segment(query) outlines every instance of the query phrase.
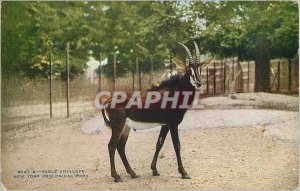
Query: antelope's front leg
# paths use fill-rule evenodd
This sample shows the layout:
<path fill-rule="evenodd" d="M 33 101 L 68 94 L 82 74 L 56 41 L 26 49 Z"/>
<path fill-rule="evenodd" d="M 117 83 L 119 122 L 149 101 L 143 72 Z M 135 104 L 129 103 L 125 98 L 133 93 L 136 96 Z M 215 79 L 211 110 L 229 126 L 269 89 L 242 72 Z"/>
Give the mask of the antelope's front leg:
<path fill-rule="evenodd" d="M 165 125 L 161 127 L 161 129 L 157 142 L 156 146 L 156 150 L 151 164 L 151 168 L 153 172 L 153 176 L 159 176 L 160 174 L 158 173 L 156 165 L 159 153 L 164 143 L 166 137 L 169 131 L 169 127 Z"/>
<path fill-rule="evenodd" d="M 178 167 L 179 174 L 180 172 L 182 176 L 182 179 L 190 179 L 190 178 L 184 168 L 182 163 L 180 151 L 180 143 L 178 133 L 178 125 L 170 127 L 170 129 L 172 140 L 176 155 L 177 159 Z"/>

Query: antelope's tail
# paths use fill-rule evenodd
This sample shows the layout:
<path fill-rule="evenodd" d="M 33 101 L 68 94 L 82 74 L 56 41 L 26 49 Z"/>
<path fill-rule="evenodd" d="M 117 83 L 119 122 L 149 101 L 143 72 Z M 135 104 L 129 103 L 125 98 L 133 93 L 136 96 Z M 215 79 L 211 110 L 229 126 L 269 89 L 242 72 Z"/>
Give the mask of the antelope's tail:
<path fill-rule="evenodd" d="M 102 114 L 104 121 L 106 125 L 106 126 L 110 127 L 110 121 L 107 116 L 106 113 L 105 108 L 102 109 Z"/>

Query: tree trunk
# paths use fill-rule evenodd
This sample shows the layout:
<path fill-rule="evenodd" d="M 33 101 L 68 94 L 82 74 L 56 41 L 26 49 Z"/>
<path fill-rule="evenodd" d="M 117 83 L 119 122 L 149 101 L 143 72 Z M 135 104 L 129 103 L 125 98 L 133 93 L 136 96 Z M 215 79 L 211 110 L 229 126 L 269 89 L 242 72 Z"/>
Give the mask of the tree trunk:
<path fill-rule="evenodd" d="M 270 56 L 266 38 L 265 35 L 262 34 L 257 37 L 256 41 L 255 66 L 255 91 L 258 92 L 270 92 Z"/>

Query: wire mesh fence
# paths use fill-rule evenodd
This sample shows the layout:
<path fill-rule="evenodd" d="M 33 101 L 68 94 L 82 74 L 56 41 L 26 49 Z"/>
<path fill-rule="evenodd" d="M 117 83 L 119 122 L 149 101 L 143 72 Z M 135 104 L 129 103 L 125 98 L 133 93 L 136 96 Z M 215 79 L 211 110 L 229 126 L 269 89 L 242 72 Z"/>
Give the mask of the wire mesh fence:
<path fill-rule="evenodd" d="M 12 120 L 16 123 L 25 121 L 29 122 L 41 119 L 48 119 L 50 114 L 49 79 L 40 78 L 36 79 L 30 79 L 14 76 L 2 77 L 2 113 L 2 125 L 8 125 Z M 247 92 L 253 92 L 255 81 L 255 61 L 244 62 L 240 62 L 236 59 L 229 58 L 221 60 L 214 60 L 208 65 L 201 69 L 201 74 L 203 85 L 199 92 L 210 96 L 219 94 L 223 94 Z M 86 111 L 93 111 L 94 107 L 94 99 L 99 90 L 113 91 L 113 75 L 102 75 L 100 79 L 96 74 L 90 78 L 85 75 L 78 76 L 70 81 L 70 101 L 70 115 Z M 286 60 L 272 60 L 270 64 L 271 69 L 270 80 L 271 91 L 277 93 L 298 92 L 298 61 L 294 60 L 290 61 Z M 127 91 L 140 90 L 140 82 L 143 91 L 153 83 L 162 81 L 170 77 L 171 73 L 169 66 L 156 70 L 152 73 L 145 70 L 139 72 L 128 72 L 121 77 L 116 77 L 116 90 L 121 91 Z M 53 117 L 59 118 L 63 118 L 67 117 L 66 87 L 66 81 L 61 79 L 52 79 L 52 109 Z M 176 67 L 173 65 L 173 74 L 176 73 Z"/>
<path fill-rule="evenodd" d="M 50 115 L 50 102 L 49 79 L 27 79 L 15 76 L 13 77 L 2 77 L 2 94 L 1 98 L 2 106 L 2 125 L 7 126 L 13 123 L 16 124 L 20 121 L 20 123 L 28 123 L 44 119 L 48 119 Z M 96 75 L 94 79 L 88 78 L 84 75 L 80 75 L 74 79 L 70 80 L 70 94 L 69 107 L 70 115 L 72 115 L 86 111 L 91 111 L 95 110 L 94 103 L 95 96 L 99 91 L 99 77 Z M 66 81 L 61 79 L 52 79 L 52 114 L 54 118 L 63 118 L 67 117 Z M 139 81 L 137 73 L 133 79 L 132 73 L 128 73 L 124 76 L 116 79 L 116 90 L 121 91 L 126 91 L 139 90 Z M 112 76 L 101 76 L 101 90 L 109 91 L 113 91 Z M 142 89 L 144 90 L 151 85 L 150 81 L 151 73 L 141 73 L 141 79 Z M 163 70 L 154 72 L 153 78 L 159 80 L 165 80 Z"/>

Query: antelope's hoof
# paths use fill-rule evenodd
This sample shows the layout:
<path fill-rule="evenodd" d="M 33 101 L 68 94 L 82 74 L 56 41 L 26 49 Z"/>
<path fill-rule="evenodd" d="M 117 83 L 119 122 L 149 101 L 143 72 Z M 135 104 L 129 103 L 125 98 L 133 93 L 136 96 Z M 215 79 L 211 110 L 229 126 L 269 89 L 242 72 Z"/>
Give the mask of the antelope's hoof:
<path fill-rule="evenodd" d="M 192 179 L 188 176 L 190 175 L 185 174 L 187 175 L 182 175 L 182 179 Z"/>
<path fill-rule="evenodd" d="M 159 176 L 161 175 L 157 172 L 159 171 L 153 171 L 153 176 Z"/>
<path fill-rule="evenodd" d="M 130 176 L 134 179 L 135 178 L 139 178 L 139 176 L 135 174 L 133 174 Z"/>
<path fill-rule="evenodd" d="M 119 175 L 112 175 L 113 179 L 114 177 L 114 182 L 122 182 L 122 180 Z"/>
<path fill-rule="evenodd" d="M 118 177 L 114 179 L 114 182 L 122 182 L 122 179 L 119 177 Z"/>

